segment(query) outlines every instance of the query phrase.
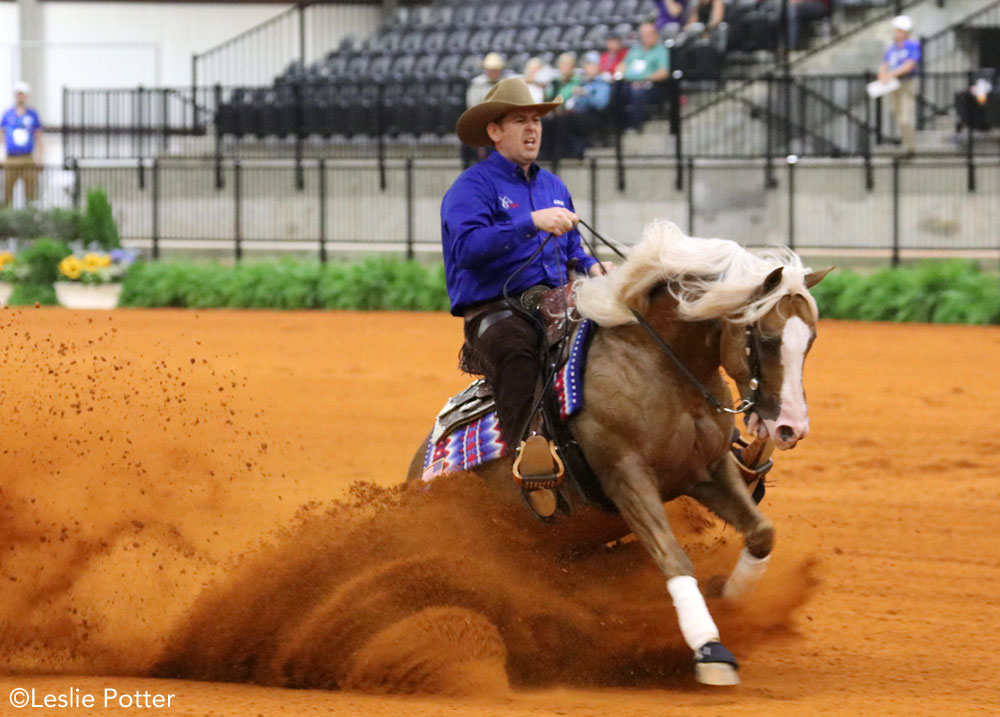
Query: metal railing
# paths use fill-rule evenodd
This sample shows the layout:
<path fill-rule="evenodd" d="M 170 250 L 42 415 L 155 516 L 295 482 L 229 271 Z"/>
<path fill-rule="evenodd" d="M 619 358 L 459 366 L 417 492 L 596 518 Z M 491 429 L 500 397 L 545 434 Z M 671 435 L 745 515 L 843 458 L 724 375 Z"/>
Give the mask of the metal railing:
<path fill-rule="evenodd" d="M 457 152 L 451 128 L 464 107 L 461 82 L 437 82 L 405 87 L 390 83 L 283 83 L 277 86 L 204 88 L 193 95 L 186 89 L 65 90 L 65 156 L 75 160 L 98 159 L 142 160 L 213 157 L 217 188 L 225 187 L 224 163 L 232 160 L 293 159 L 297 168 L 295 186 L 302 190 L 304 165 L 311 160 L 347 157 L 374 158 L 382 169 L 379 188 L 385 187 L 384 168 L 391 156 L 390 143 L 409 142 L 410 156 L 454 156 Z M 733 80 L 688 81 L 677 73 L 660 87 L 662 102 L 653 109 L 665 120 L 661 156 L 671 158 L 678 167 L 688 158 L 764 158 L 768 165 L 789 154 L 805 157 L 859 157 L 870 167 L 876 145 L 893 141 L 884 100 L 870 100 L 864 89 L 874 74 L 830 75 L 770 75 L 732 89 Z M 925 73 L 918 78 L 918 126 L 922 127 L 935 116 L 954 116 L 956 94 L 969 89 L 969 73 Z M 613 149 L 621 178 L 627 156 L 620 102 L 603 115 L 593 136 Z M 970 126 L 952 150 L 969 161 L 976 150 L 977 136 Z M 555 137 L 548 131 L 546 144 Z"/>
<path fill-rule="evenodd" d="M 968 68 L 974 60 L 969 47 L 964 43 L 968 39 L 964 31 L 972 28 L 986 26 L 1000 26 L 1000 0 L 998 0 L 954 22 L 932 35 L 920 38 L 922 52 L 921 65 L 923 72 L 949 72 L 962 71 Z"/>
<path fill-rule="evenodd" d="M 204 136 L 214 122 L 216 113 L 215 95 L 210 88 L 194 92 L 189 88 L 146 88 L 141 87 L 126 89 L 63 89 L 62 118 L 63 155 L 73 159 L 150 159 L 183 151 L 177 140 L 183 137 Z"/>
<path fill-rule="evenodd" d="M 301 2 L 282 13 L 204 52 L 192 56 L 191 83 L 192 90 L 217 85 L 261 85 L 273 83 L 278 76 L 294 75 L 307 65 L 324 57 L 335 48 L 342 35 L 341 27 L 343 6 L 320 2 Z"/>
<path fill-rule="evenodd" d="M 563 163 L 559 173 L 573 194 L 577 211 L 601 231 L 629 245 L 637 240 L 643 226 L 654 218 L 671 218 L 694 235 L 728 237 L 749 245 L 785 244 L 805 254 L 878 256 L 895 263 L 914 256 L 966 255 L 1000 260 L 1000 204 L 1000 162 L 995 158 L 975 158 L 979 189 L 970 192 L 966 180 L 967 165 L 960 159 L 902 161 L 876 158 L 868 168 L 862 160 L 787 160 L 773 168 L 773 186 L 764 181 L 765 160 L 686 160 L 680 169 L 686 177 L 681 190 L 675 189 L 676 163 L 660 158 L 635 158 L 624 167 L 629 189 L 623 193 L 617 187 L 619 169 L 613 159 Z M 231 254 L 238 259 L 255 250 L 308 252 L 323 260 L 336 251 L 391 251 L 408 255 L 440 251 L 440 199 L 462 169 L 458 161 L 411 161 L 389 161 L 383 169 L 374 161 L 307 162 L 304 168 L 304 190 L 294 190 L 292 179 L 298 170 L 292 162 L 260 164 L 236 161 L 224 163 L 225 189 L 217 189 L 212 162 L 148 162 L 132 167 L 92 167 L 78 164 L 41 169 L 37 206 L 78 206 L 89 189 L 102 186 L 110 198 L 123 240 L 157 258 L 170 251 L 198 249 Z M 385 172 L 386 190 L 379 190 L 380 173 Z M 21 201 L 20 184 L 15 190 L 15 201 Z"/>

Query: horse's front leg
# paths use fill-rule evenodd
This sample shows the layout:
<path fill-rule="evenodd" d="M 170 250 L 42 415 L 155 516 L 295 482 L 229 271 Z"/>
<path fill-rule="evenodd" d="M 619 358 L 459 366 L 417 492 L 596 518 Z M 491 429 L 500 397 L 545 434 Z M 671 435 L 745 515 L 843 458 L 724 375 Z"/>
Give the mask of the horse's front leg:
<path fill-rule="evenodd" d="M 764 573 L 773 547 L 774 535 L 774 526 L 763 514 L 753 500 L 740 473 L 731 456 L 727 454 L 710 472 L 710 480 L 697 484 L 686 492 L 712 511 L 719 517 L 740 531 L 744 538 L 744 546 L 737 564 L 724 585 L 722 593 L 724 597 L 735 597 L 749 593 L 757 585 Z"/>
<path fill-rule="evenodd" d="M 619 509 L 623 518 L 649 552 L 667 578 L 667 588 L 673 601 L 682 635 L 695 654 L 696 677 L 700 682 L 716 685 L 730 685 L 740 683 L 736 672 L 737 664 L 732 655 L 719 643 L 719 632 L 710 614 L 693 573 L 693 567 L 687 555 L 672 533 L 652 470 L 640 459 L 633 454 L 621 458 L 617 465 L 607 467 L 599 472 L 604 489 Z"/>

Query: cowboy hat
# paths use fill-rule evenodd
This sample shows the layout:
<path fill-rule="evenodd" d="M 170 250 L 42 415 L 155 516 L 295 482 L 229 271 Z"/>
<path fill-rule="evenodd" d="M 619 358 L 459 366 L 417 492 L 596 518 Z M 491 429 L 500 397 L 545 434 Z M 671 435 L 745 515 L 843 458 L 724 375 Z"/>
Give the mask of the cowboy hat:
<path fill-rule="evenodd" d="M 464 144 L 475 147 L 493 146 L 486 129 L 489 123 L 497 120 L 510 111 L 517 109 L 537 110 L 541 116 L 546 114 L 562 103 L 562 98 L 558 96 L 555 101 L 543 103 L 535 103 L 526 82 L 519 76 L 502 80 L 495 85 L 486 96 L 484 101 L 467 109 L 458 120 L 456 126 L 456 134 Z"/>

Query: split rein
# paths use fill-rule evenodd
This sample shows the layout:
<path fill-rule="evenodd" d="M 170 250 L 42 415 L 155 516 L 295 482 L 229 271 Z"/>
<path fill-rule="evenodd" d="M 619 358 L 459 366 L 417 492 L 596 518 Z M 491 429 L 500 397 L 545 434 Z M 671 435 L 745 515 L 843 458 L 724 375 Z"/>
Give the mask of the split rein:
<path fill-rule="evenodd" d="M 757 404 L 755 399 L 759 385 L 759 348 L 757 344 L 757 338 L 750 325 L 746 326 L 746 352 L 750 376 L 749 387 L 751 391 L 750 397 L 742 398 L 737 408 L 728 408 L 700 382 L 684 364 L 668 344 L 644 318 L 641 314 L 629 307 L 629 311 L 652 340 L 670 360 L 681 375 L 698 391 L 717 413 L 741 414 L 749 411 Z M 581 218 L 578 223 L 583 225 L 588 231 L 621 258 L 626 259 L 625 254 L 612 242 L 604 237 Z M 584 239 L 592 255 L 597 255 L 593 244 Z M 606 275 L 603 264 L 599 264 Z"/>

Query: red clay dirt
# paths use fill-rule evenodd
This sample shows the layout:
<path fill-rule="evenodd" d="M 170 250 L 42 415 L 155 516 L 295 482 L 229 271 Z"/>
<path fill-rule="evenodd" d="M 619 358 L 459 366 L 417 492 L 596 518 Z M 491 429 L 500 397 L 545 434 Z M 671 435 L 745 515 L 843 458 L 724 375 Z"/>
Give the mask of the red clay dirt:
<path fill-rule="evenodd" d="M 10 310 L 0 312 L 5 380 L 0 387 L 0 519 L 0 715 L 134 714 L 240 716 L 347 714 L 600 715 L 997 714 L 1000 703 L 992 650 L 1000 610 L 1000 550 L 994 525 L 1000 504 L 1000 441 L 994 416 L 1000 382 L 1000 329 L 823 322 L 806 370 L 813 433 L 794 451 L 779 455 L 764 507 L 779 531 L 770 572 L 753 598 L 734 604 L 709 601 L 727 643 L 742 661 L 742 686 L 715 690 L 695 685 L 663 581 L 637 545 L 575 550 L 558 530 L 532 521 L 520 505 L 496 500 L 466 475 L 443 480 L 426 492 L 396 489 L 435 411 L 468 380 L 454 369 L 461 327 L 455 318 L 433 314 Z M 691 505 L 675 502 L 670 517 L 704 579 L 726 572 L 735 559 L 739 538 Z M 75 698 L 75 707 L 12 708 L 13 689 L 34 690 L 35 703 Z M 105 689 L 133 695 L 131 707 L 104 706 Z"/>

